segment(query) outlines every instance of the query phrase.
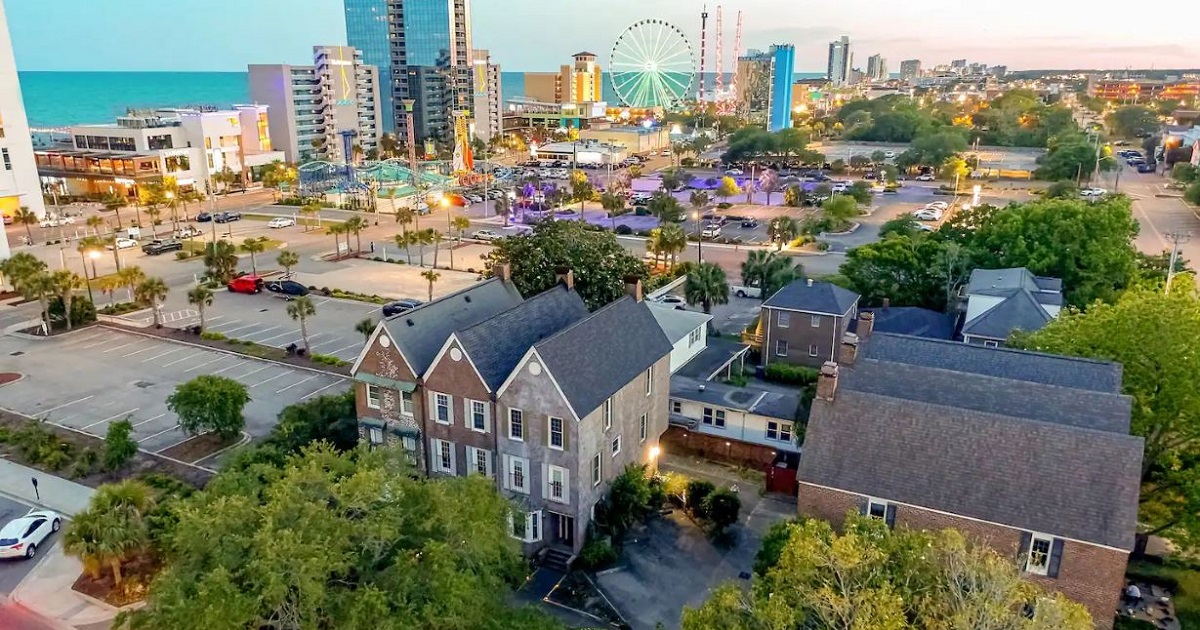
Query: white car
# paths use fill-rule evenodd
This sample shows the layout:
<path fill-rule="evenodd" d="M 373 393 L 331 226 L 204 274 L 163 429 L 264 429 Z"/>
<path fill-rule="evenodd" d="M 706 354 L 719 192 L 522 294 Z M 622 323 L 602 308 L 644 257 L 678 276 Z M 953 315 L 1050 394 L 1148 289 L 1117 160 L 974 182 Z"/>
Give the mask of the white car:
<path fill-rule="evenodd" d="M 941 219 L 942 215 L 942 211 L 937 209 L 929 208 L 918 210 L 913 213 L 914 218 L 923 221 L 936 221 Z"/>
<path fill-rule="evenodd" d="M 889 150 L 884 153 L 886 159 L 891 159 L 895 157 L 896 157 L 896 153 L 893 151 Z"/>
<path fill-rule="evenodd" d="M 134 248 L 138 246 L 138 241 L 130 238 L 118 238 L 115 242 L 116 249 L 123 249 Z M 107 244 L 107 249 L 112 250 L 114 247 L 114 243 Z"/>
<path fill-rule="evenodd" d="M 39 225 L 43 228 L 58 227 L 62 223 L 57 219 L 48 216 L 40 220 Z"/>
<path fill-rule="evenodd" d="M 844 193 L 849 191 L 850 185 L 845 183 L 838 183 L 833 185 L 831 189 L 833 193 Z"/>
<path fill-rule="evenodd" d="M 935 177 L 931 174 L 927 173 L 915 177 L 916 181 L 921 181 L 925 182 L 930 181 L 934 181 Z"/>
<path fill-rule="evenodd" d="M 931 202 L 924 207 L 927 209 L 936 209 L 944 211 L 948 208 L 948 203 L 943 201 L 934 201 L 936 202 Z"/>
<path fill-rule="evenodd" d="M 473 233 L 472 238 L 479 240 L 489 241 L 503 238 L 501 234 L 489 229 L 482 229 Z"/>
<path fill-rule="evenodd" d="M 704 230 L 702 232 L 702 238 L 718 238 L 721 234 L 721 226 L 713 224 L 710 224 L 705 226 Z"/>
<path fill-rule="evenodd" d="M 724 174 L 728 176 L 739 176 L 744 174 L 743 170 L 736 168 L 732 168 L 725 171 Z"/>
<path fill-rule="evenodd" d="M 472 203 L 482 203 L 484 199 L 481 196 L 473 194 L 468 195 L 463 196 Z"/>
<path fill-rule="evenodd" d="M 1103 196 L 1109 192 L 1103 188 L 1088 188 L 1080 191 L 1080 195 L 1086 197 L 1098 197 Z"/>
<path fill-rule="evenodd" d="M 934 227 L 925 223 L 917 223 L 914 228 L 920 231 L 931 232 L 936 231 Z"/>
<path fill-rule="evenodd" d="M 37 549 L 51 533 L 59 531 L 61 524 L 61 517 L 51 510 L 30 510 L 25 516 L 12 520 L 0 529 L 0 558 L 32 558 L 36 555 Z"/>
<path fill-rule="evenodd" d="M 283 217 L 272 218 L 268 223 L 268 227 L 274 229 L 290 227 L 295 225 L 295 220 L 291 218 Z"/>

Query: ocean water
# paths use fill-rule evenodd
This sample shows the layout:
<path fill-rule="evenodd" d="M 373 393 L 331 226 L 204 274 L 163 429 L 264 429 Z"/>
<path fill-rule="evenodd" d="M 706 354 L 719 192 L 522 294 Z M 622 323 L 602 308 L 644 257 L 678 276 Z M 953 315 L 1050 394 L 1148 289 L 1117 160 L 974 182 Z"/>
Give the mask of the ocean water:
<path fill-rule="evenodd" d="M 59 127 L 75 124 L 111 122 L 129 109 L 207 105 L 227 107 L 233 104 L 250 102 L 247 74 L 243 72 L 65 72 L 21 71 L 19 77 L 28 118 L 32 127 Z M 524 94 L 524 72 L 502 72 L 502 96 L 505 101 Z M 610 103 L 618 103 L 616 94 L 606 76 L 603 87 L 604 98 Z M 796 79 L 820 77 L 822 73 L 797 73 Z M 707 85 L 715 85 L 715 73 L 708 73 Z"/>

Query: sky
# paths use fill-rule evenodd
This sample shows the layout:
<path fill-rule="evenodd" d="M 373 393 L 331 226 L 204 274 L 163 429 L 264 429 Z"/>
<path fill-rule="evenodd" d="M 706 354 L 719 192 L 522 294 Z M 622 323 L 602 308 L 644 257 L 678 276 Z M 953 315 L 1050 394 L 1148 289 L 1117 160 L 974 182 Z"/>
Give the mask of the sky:
<path fill-rule="evenodd" d="M 1194 0 L 1158 0 L 1140 21 L 1151 26 L 1130 25 L 1125 11 L 1081 9 L 1078 0 L 1011 0 L 963 4 L 956 0 L 907 0 L 901 3 L 875 0 L 724 0 L 725 67 L 732 70 L 738 10 L 743 14 L 743 50 L 787 42 L 796 46 L 796 71 L 825 71 L 828 41 L 844 35 L 851 37 L 856 66 L 865 67 L 868 55 L 881 53 L 895 72 L 903 59 L 920 58 L 926 67 L 959 58 L 1017 69 L 1066 68 L 1106 69 L 1139 68 L 1194 68 L 1200 66 L 1200 43 L 1184 29 L 1164 30 L 1155 16 L 1185 16 L 1194 12 Z M 312 45 L 346 43 L 341 0 L 0 0 L 5 5 L 19 70 L 104 70 L 243 71 L 248 63 L 310 63 Z M 505 71 L 552 71 L 578 51 L 591 50 L 606 66 L 614 41 L 626 27 L 642 19 L 659 18 L 681 28 L 698 56 L 702 0 L 601 0 L 597 2 L 565 2 L 561 0 L 472 0 L 474 47 L 488 49 Z M 714 70 L 716 2 L 709 0 L 709 67 Z"/>

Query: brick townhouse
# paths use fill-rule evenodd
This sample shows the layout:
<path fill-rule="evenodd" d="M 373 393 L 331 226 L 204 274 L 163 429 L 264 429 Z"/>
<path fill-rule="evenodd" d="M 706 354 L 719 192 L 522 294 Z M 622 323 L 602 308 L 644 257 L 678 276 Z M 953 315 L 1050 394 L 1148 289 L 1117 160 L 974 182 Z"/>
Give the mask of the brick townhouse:
<path fill-rule="evenodd" d="M 671 346 L 642 298 L 641 283 L 633 278 L 624 297 L 590 313 L 574 289 L 572 273 L 561 273 L 559 285 L 523 301 L 513 287 L 503 266 L 497 269 L 497 277 L 382 322 L 354 367 L 361 436 L 372 444 L 400 444 L 431 475 L 485 475 L 517 505 L 511 531 L 531 553 L 548 546 L 570 555 L 582 547 L 595 506 L 606 490 L 609 481 L 630 463 L 649 462 L 658 454 L 658 437 L 666 430 Z"/>
<path fill-rule="evenodd" d="M 955 528 L 1015 559 L 1028 579 L 1086 605 L 1099 628 L 1111 628 L 1135 534 L 1143 439 L 1129 435 L 1131 399 L 1120 394 L 1121 369 L 1118 364 L 872 332 L 870 320 L 860 320 L 858 340 L 850 336 L 839 364 L 828 362 L 822 368 L 798 475 L 799 513 L 839 523 L 850 510 L 882 519 L 890 525 L 930 529 Z"/>

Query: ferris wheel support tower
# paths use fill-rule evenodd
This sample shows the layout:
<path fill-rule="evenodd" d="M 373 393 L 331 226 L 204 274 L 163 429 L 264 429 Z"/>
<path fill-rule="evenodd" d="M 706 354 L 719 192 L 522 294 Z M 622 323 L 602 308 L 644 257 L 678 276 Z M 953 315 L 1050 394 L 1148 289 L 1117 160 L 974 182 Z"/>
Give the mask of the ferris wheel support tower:
<path fill-rule="evenodd" d="M 706 5 L 702 7 L 701 20 L 700 58 L 699 73 L 699 86 L 697 99 L 698 103 L 703 102 L 706 84 L 706 58 L 707 24 L 708 14 Z"/>
<path fill-rule="evenodd" d="M 724 85 L 724 64 L 723 59 L 724 55 L 723 46 L 723 7 L 718 4 L 716 18 L 716 38 L 715 42 L 716 74 L 714 94 L 714 100 L 720 100 Z"/>

